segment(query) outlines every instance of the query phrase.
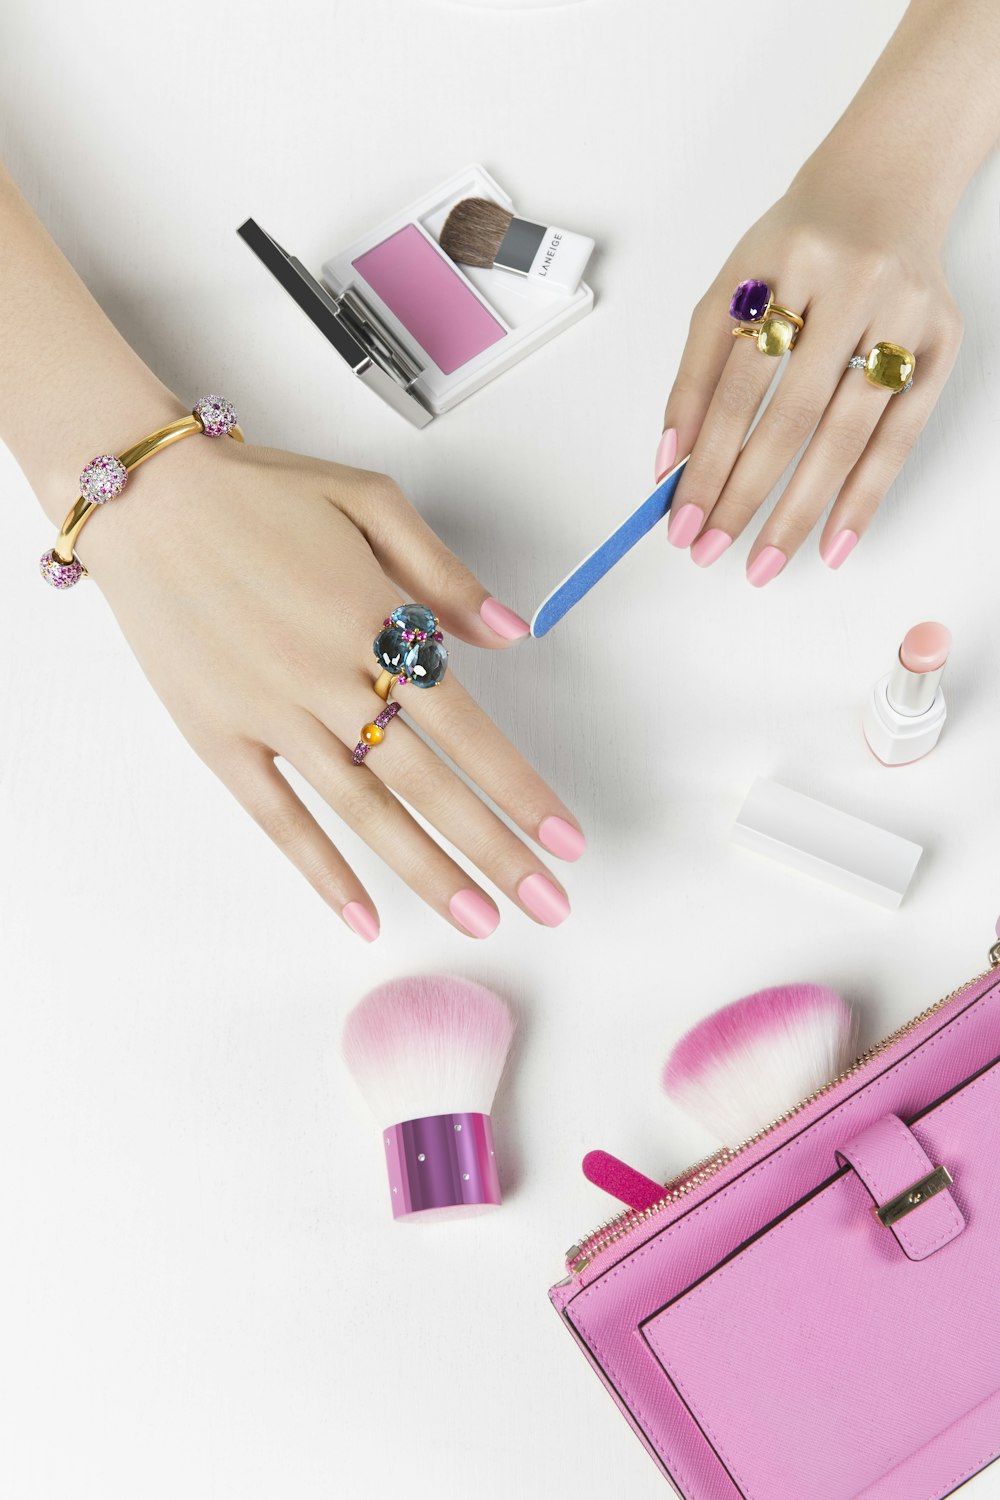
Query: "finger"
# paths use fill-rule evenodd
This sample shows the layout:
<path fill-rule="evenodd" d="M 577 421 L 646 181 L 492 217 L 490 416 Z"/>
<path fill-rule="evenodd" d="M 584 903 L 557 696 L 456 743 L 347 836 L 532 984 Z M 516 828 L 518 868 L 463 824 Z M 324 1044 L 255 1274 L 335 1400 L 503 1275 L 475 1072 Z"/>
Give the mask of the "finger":
<path fill-rule="evenodd" d="M 391 789 L 482 871 L 493 883 L 535 920 L 550 927 L 560 924 L 571 912 L 566 893 L 529 847 L 477 795 L 408 725 L 397 716 L 387 728 L 384 739 L 364 762 L 378 780 Z M 338 733 L 338 724 L 342 722 L 342 708 L 336 709 L 329 728 L 346 743 L 346 737 Z M 327 721 L 316 719 L 317 727 L 326 733 Z M 361 695 L 361 702 L 370 702 L 368 695 Z"/>
<path fill-rule="evenodd" d="M 498 648 L 529 635 L 529 624 L 505 604 L 492 597 L 472 572 L 449 550 L 389 477 L 371 473 L 364 484 L 338 488 L 338 503 L 344 506 L 365 536 L 382 568 L 409 600 L 427 604 L 441 620 L 444 629 L 477 646 Z"/>
<path fill-rule="evenodd" d="M 794 355 L 766 409 L 739 454 L 715 504 L 705 521 L 705 529 L 692 550 L 693 561 L 704 567 L 715 561 L 751 520 L 815 428 L 817 433 L 806 452 L 826 443 L 819 427 L 857 342 L 852 326 L 844 320 L 843 312 L 826 313 L 822 302 L 810 315 L 810 321 L 797 340 Z M 799 524 L 805 524 L 806 504 L 778 506 L 766 533 L 777 548 L 787 527 L 792 540 Z M 878 401 L 860 404 L 870 417 L 869 434 L 879 414 Z M 826 503 L 825 499 L 812 509 L 810 528 Z M 759 542 L 751 556 L 751 565 L 765 545 Z M 839 478 L 845 476 L 849 464 L 843 465 Z M 815 498 L 807 489 L 811 503 Z"/>
<path fill-rule="evenodd" d="M 732 320 L 727 317 L 723 293 L 717 281 L 693 310 L 687 338 L 676 377 L 668 398 L 664 416 L 663 429 L 655 460 L 655 478 L 657 482 L 673 467 L 678 457 L 689 454 L 693 448 L 732 345 Z"/>
<path fill-rule="evenodd" d="M 820 540 L 821 556 L 830 568 L 839 568 L 863 535 L 884 496 L 898 474 L 934 408 L 953 367 L 962 340 L 961 324 L 957 317 L 939 330 L 936 340 L 928 349 L 919 351 L 913 386 L 907 392 L 892 396 L 866 448 L 848 476 L 833 507 Z"/>
<path fill-rule="evenodd" d="M 281 752 L 350 827 L 419 896 L 456 929 L 475 938 L 486 938 L 496 929 L 501 916 L 494 902 L 415 820 L 380 777 L 370 774 L 396 737 L 407 733 L 398 719 L 387 727 L 385 741 L 373 749 L 359 767 L 354 765 L 349 748 L 306 710 L 301 710 L 287 729 Z"/>
<path fill-rule="evenodd" d="M 372 942 L 379 934 L 380 927 L 377 909 L 359 879 L 274 764 L 273 752 L 262 746 L 252 746 L 237 759 L 213 768 L 244 808 L 322 897 L 365 942 Z"/>
<path fill-rule="evenodd" d="M 450 674 L 439 690 L 410 692 L 408 687 L 399 697 L 412 720 L 428 733 L 445 754 L 525 833 L 559 858 L 574 861 L 584 853 L 585 838 L 572 814 L 454 675 Z"/>
<path fill-rule="evenodd" d="M 781 362 L 761 353 L 751 339 L 730 334 L 730 350 L 673 501 L 667 539 L 677 547 L 689 547 L 701 531 L 727 480 L 758 409 Z"/>

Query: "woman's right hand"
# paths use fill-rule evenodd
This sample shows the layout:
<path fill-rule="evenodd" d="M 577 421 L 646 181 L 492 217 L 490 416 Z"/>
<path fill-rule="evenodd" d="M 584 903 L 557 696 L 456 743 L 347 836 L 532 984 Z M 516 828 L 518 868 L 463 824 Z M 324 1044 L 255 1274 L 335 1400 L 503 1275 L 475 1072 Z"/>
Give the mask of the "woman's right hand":
<path fill-rule="evenodd" d="M 404 713 L 522 830 L 519 838 L 398 714 L 359 767 L 351 759 L 361 728 L 385 706 L 372 689 L 378 670 L 371 644 L 391 610 L 411 600 L 432 606 L 444 631 L 482 648 L 501 648 L 528 632 L 524 621 L 496 601 L 435 535 L 389 478 L 300 455 L 196 436 L 145 465 L 127 494 L 94 515 L 76 551 L 105 595 L 151 683 L 191 745 L 325 900 L 363 938 L 371 942 L 380 930 L 375 905 L 364 886 L 274 764 L 279 754 L 295 767 L 353 829 L 434 909 L 461 932 L 482 938 L 501 920 L 496 904 L 413 818 L 398 798 L 407 802 L 504 894 L 537 922 L 555 927 L 570 913 L 566 894 L 531 848 L 534 841 L 563 859 L 577 859 L 585 842 L 572 815 L 460 684 L 453 670 L 434 690 L 399 687 L 394 695 Z"/>

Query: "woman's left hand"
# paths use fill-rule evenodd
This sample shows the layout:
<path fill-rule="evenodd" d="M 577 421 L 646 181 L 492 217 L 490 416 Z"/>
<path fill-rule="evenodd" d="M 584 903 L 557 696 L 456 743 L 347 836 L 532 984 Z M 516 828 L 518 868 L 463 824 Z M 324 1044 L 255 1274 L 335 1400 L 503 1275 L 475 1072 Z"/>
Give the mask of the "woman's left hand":
<path fill-rule="evenodd" d="M 839 568 L 863 534 L 930 415 L 952 368 L 961 340 L 962 322 L 943 276 L 938 225 L 922 218 L 918 204 L 901 214 L 899 204 L 872 193 L 860 173 L 850 187 L 837 189 L 815 172 L 801 178 L 743 237 L 694 311 L 679 371 L 668 400 L 657 462 L 658 480 L 685 452 L 691 455 L 674 496 L 668 538 L 704 567 L 718 560 L 756 515 L 803 445 L 808 443 L 778 503 L 764 521 L 748 554 L 747 581 L 760 588 L 780 573 L 836 497 L 820 537 L 820 553 L 829 567 Z M 755 339 L 734 336 L 729 301 L 738 282 L 755 277 L 768 282 L 776 302 L 805 318 L 777 389 L 749 440 L 747 435 L 780 362 L 758 350 Z M 847 362 L 882 340 L 901 345 L 916 355 L 915 383 L 905 395 L 875 386 Z"/>

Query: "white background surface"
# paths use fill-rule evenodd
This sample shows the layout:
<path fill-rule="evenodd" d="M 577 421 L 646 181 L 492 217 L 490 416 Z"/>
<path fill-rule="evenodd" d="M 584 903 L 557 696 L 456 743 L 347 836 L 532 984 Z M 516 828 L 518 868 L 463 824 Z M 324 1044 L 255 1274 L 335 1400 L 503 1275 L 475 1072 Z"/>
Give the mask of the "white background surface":
<path fill-rule="evenodd" d="M 783 578 L 757 593 L 743 579 L 748 538 L 706 574 L 656 535 L 548 640 L 500 657 L 455 650 L 456 667 L 582 817 L 591 849 L 565 876 L 575 913 L 560 931 L 541 930 L 511 908 L 487 943 L 468 942 L 428 913 L 352 836 L 342 840 L 382 908 L 383 938 L 369 950 L 343 928 L 194 757 L 147 686 L 95 586 L 58 598 L 40 584 L 35 563 L 52 531 L 9 455 L 0 452 L 6 534 L 0 560 L 2 951 L 0 958 L 0 1494 L 13 1500 L 319 1500 L 319 1496 L 658 1497 L 667 1489 L 547 1304 L 566 1247 L 611 1210 L 578 1169 L 584 1150 L 603 1145 L 653 1174 L 679 1170 L 707 1144 L 667 1106 L 657 1079 L 668 1044 L 714 1006 L 767 983 L 812 977 L 864 1002 L 864 1036 L 875 1038 L 983 967 L 1000 901 L 997 853 L 998 256 L 996 159 L 964 198 L 947 256 L 969 329 L 954 379 L 908 468 L 858 552 L 834 575 L 809 545 Z M 525 612 L 648 490 L 662 409 L 693 304 L 741 232 L 771 202 L 853 94 L 902 10 L 899 4 L 677 6 L 632 0 L 506 11 L 426 0 L 331 0 L 283 7 L 252 0 L 171 13 L 125 4 L 11 0 L 0 47 L 0 146 L 17 181 L 112 318 L 175 391 L 230 393 L 250 438 L 390 471 L 500 597 Z M 315 270 L 329 253 L 471 159 L 485 161 L 526 213 L 597 236 L 594 315 L 421 434 L 351 384 L 322 340 L 234 234 L 249 213 Z M 367 987 L 392 975 L 445 969 L 495 985 L 520 1012 L 521 1037 L 494 1114 L 508 1201 L 488 1220 L 419 1229 L 390 1222 L 378 1133 L 342 1066 L 337 1044 L 343 1014 Z M 902 910 L 892 915 L 728 846 L 742 795 L 758 773 L 775 777 L 925 844 L 925 860 Z M 927 762 L 890 773 L 871 760 L 859 736 L 860 703 L 912 622 L 943 618 L 955 633 L 946 736 Z M 969 1486 L 970 1498 L 1000 1493 L 990 1474 Z"/>

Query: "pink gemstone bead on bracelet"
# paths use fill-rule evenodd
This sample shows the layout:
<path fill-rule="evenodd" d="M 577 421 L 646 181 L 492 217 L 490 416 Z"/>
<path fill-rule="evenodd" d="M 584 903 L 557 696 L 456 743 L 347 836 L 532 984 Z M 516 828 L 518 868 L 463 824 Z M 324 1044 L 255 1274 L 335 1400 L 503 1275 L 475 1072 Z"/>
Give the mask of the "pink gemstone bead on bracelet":
<path fill-rule="evenodd" d="M 240 443 L 244 441 L 233 404 L 219 395 L 210 395 L 198 401 L 191 414 L 174 422 L 152 434 L 118 456 L 102 454 L 90 460 L 80 475 L 80 495 L 64 521 L 54 546 L 42 555 L 39 565 L 43 578 L 54 588 L 64 589 L 74 586 L 88 571 L 75 555 L 74 548 L 81 529 L 96 508 L 121 494 L 126 485 L 130 471 L 162 448 L 191 434 L 198 432 L 210 437 L 229 436 Z"/>

